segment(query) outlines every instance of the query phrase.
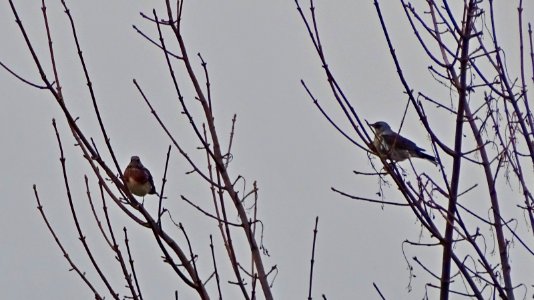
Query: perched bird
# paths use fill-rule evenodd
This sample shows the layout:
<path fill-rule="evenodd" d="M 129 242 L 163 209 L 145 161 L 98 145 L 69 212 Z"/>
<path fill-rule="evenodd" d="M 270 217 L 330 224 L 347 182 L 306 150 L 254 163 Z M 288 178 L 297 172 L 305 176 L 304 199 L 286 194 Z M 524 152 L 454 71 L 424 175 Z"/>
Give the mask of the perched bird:
<path fill-rule="evenodd" d="M 402 161 L 411 157 L 421 158 L 426 159 L 437 165 L 437 161 L 435 157 L 424 153 L 425 150 L 419 147 L 413 142 L 410 140 L 405 138 L 391 130 L 390 126 L 386 122 L 380 121 L 370 125 L 375 131 L 375 138 L 373 141 L 373 145 L 380 156 L 383 156 L 393 161 Z"/>
<path fill-rule="evenodd" d="M 156 192 L 152 176 L 148 169 L 143 166 L 138 156 L 132 156 L 129 164 L 126 168 L 124 172 L 124 179 L 127 186 L 131 193 L 135 195 L 143 197 L 148 194 L 154 194 L 158 195 L 158 193 Z"/>

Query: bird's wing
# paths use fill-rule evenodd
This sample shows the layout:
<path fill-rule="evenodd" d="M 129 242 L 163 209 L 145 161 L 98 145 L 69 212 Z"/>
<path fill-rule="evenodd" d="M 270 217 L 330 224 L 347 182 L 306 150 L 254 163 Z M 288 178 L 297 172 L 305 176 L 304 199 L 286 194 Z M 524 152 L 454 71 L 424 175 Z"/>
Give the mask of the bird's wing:
<path fill-rule="evenodd" d="M 423 149 L 418 147 L 415 143 L 410 140 L 405 138 L 398 134 L 394 133 L 390 134 L 383 135 L 380 137 L 384 140 L 385 144 L 398 150 L 417 151 L 426 151 Z"/>
<path fill-rule="evenodd" d="M 153 182 L 153 178 L 151 174 L 148 169 L 144 168 L 144 172 L 145 171 L 148 178 L 148 182 L 149 180 L 151 184 L 154 185 Z"/>
<path fill-rule="evenodd" d="M 153 178 L 150 172 L 147 168 L 143 167 L 143 171 L 145 172 L 146 178 L 147 178 L 149 183 L 150 183 L 151 189 L 149 192 L 149 194 L 156 194 L 155 187 L 154 183 Z"/>

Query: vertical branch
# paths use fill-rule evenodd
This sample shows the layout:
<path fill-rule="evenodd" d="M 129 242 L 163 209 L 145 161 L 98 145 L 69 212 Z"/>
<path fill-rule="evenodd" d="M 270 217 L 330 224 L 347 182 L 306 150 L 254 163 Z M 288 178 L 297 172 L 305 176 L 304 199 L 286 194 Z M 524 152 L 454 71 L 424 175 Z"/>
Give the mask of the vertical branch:
<path fill-rule="evenodd" d="M 256 236 L 257 220 L 258 222 L 257 218 L 258 202 L 257 183 L 255 180 L 253 183 L 253 188 L 252 192 L 254 196 L 253 213 L 252 219 L 250 223 L 252 224 L 252 234 L 255 238 Z M 254 261 L 252 256 L 251 259 L 251 270 L 250 274 L 252 274 L 254 280 L 256 277 L 255 266 Z"/>
<path fill-rule="evenodd" d="M 187 244 L 189 251 L 190 256 L 190 260 L 191 262 L 195 273 L 198 274 L 198 272 L 196 264 L 196 259 L 197 257 L 193 252 L 192 246 L 188 235 L 182 223 L 180 222 L 178 225 L 179 229 L 181 230 L 183 234 L 186 239 Z M 204 285 L 205 284 L 199 281 L 199 285 L 200 284 Z"/>
<path fill-rule="evenodd" d="M 312 291 L 313 275 L 315 260 L 315 255 L 316 239 L 318 231 L 317 229 L 318 225 L 318 221 L 319 217 L 317 216 L 315 220 L 315 226 L 313 232 L 312 255 L 311 253 L 310 267 L 309 284 L 308 300 L 312 300 Z"/>
<path fill-rule="evenodd" d="M 469 46 L 471 38 L 472 26 L 476 8 L 474 0 L 470 0 L 464 11 L 465 18 L 462 22 L 463 26 L 460 35 L 460 69 L 459 84 L 456 88 L 459 96 L 455 130 L 454 151 L 451 179 L 451 188 L 449 192 L 449 202 L 447 210 L 447 220 L 443 243 L 442 271 L 441 276 L 440 299 L 444 300 L 449 299 L 451 274 L 451 255 L 454 242 L 453 237 L 456 210 L 457 208 L 458 190 L 460 182 L 460 176 L 462 156 L 463 127 L 467 98 L 468 89 L 467 78 L 469 59 Z"/>
<path fill-rule="evenodd" d="M 245 288 L 243 279 L 239 267 L 233 243 L 226 212 L 226 207 L 224 201 L 224 191 L 221 185 L 220 175 L 217 168 L 215 166 L 216 184 L 210 183 L 210 189 L 212 196 L 214 208 L 215 209 L 218 222 L 218 226 L 231 265 L 239 287 L 246 300 L 249 297 Z M 210 182 L 214 182 L 213 174 L 212 157 L 207 150 L 206 155 L 207 165 Z M 204 140 L 208 140 L 205 124 L 203 124 L 203 128 Z"/>
<path fill-rule="evenodd" d="M 107 208 L 104 212 L 106 220 L 110 234 L 112 242 L 112 250 L 116 255 L 116 259 L 120 265 L 122 271 L 124 276 L 127 283 L 127 286 L 130 290 L 132 299 L 137 300 L 139 299 L 136 291 L 132 281 L 132 277 L 127 268 L 126 263 L 115 237 L 115 236 Z M 105 204 L 105 198 L 102 193 L 102 200 Z"/>
<path fill-rule="evenodd" d="M 236 277 L 237 282 L 242 294 L 246 300 L 251 300 L 246 290 L 242 276 L 240 271 L 239 264 L 235 251 L 235 249 L 232 238 L 225 205 L 224 204 L 224 191 L 221 187 L 218 191 L 219 201 L 221 209 L 222 216 L 224 221 L 223 223 L 225 232 L 224 236 L 228 239 L 226 240 L 227 244 L 225 244 L 232 268 Z M 221 182 L 221 175 L 219 171 L 220 170 L 216 170 L 217 182 L 220 186 Z"/>
<path fill-rule="evenodd" d="M 525 70 L 524 47 L 524 39 L 523 35 L 524 31 L 523 24 L 523 2 L 524 1 L 520 0 L 517 10 L 518 10 L 518 20 L 519 42 L 519 51 L 520 67 L 521 89 L 521 97 L 523 97 L 523 101 L 525 108 L 526 114 L 525 118 L 529 121 L 527 122 L 530 126 L 530 130 L 534 133 L 534 122 L 531 110 L 529 105 L 527 89 L 526 80 Z M 530 23 L 529 25 L 529 32 L 530 30 Z"/>
<path fill-rule="evenodd" d="M 87 176 L 88 175 L 84 175 L 84 179 L 86 190 L 87 197 L 89 201 L 90 207 L 98 227 L 102 235 L 106 241 L 106 242 L 110 248 L 114 248 L 110 239 L 107 235 L 104 229 L 101 221 L 96 211 L 91 195 L 89 185 L 89 180 Z M 99 188 L 102 200 L 104 201 L 104 193 L 101 182 L 100 184 L 99 182 Z M 104 204 L 104 210 L 107 209 Z"/>
<path fill-rule="evenodd" d="M 62 90 L 57 70 L 54 52 L 53 48 L 53 44 L 52 40 L 51 33 L 48 21 L 48 17 L 46 12 L 47 8 L 46 7 L 45 0 L 42 0 L 42 11 L 43 17 L 45 24 L 45 26 L 49 48 L 51 63 L 53 70 L 55 80 L 56 88 L 57 93 L 62 97 Z"/>
<path fill-rule="evenodd" d="M 126 227 L 123 227 L 124 237 L 124 241 L 127 249 L 128 259 L 133 276 L 137 292 L 138 295 L 140 300 L 144 300 L 143 299 L 137 276 L 136 270 L 135 270 L 133 257 L 131 253 L 128 236 Z"/>
<path fill-rule="evenodd" d="M 530 22 L 528 25 L 529 43 L 530 63 L 531 81 L 534 82 L 534 53 L 533 38 L 533 34 L 532 25 Z M 534 127 L 534 124 L 531 124 L 531 128 Z M 534 129 L 531 130 L 534 132 Z"/>
<path fill-rule="evenodd" d="M 157 223 L 160 227 L 161 230 L 161 216 L 163 212 L 162 211 L 162 203 L 164 196 L 164 188 L 166 184 L 167 180 L 167 175 L 168 165 L 170 158 L 171 145 L 169 145 L 167 153 L 164 171 L 164 174 L 162 180 L 162 185 L 161 190 L 159 194 L 158 208 Z"/>
<path fill-rule="evenodd" d="M 222 294 L 220 284 L 220 280 L 217 265 L 215 257 L 214 247 L 213 242 L 213 238 L 211 234 L 210 236 L 210 248 L 212 256 L 213 266 L 214 264 L 214 270 L 217 287 L 218 292 L 219 296 L 219 300 L 222 300 Z"/>

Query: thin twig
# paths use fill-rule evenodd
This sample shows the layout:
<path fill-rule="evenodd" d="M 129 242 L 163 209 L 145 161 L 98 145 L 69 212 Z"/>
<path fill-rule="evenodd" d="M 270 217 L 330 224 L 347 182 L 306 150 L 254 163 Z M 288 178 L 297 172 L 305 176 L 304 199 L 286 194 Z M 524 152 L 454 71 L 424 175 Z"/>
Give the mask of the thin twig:
<path fill-rule="evenodd" d="M 220 280 L 217 265 L 215 257 L 214 247 L 213 242 L 213 238 L 211 234 L 210 235 L 210 248 L 212 256 L 213 265 L 214 267 L 214 271 L 217 287 L 218 292 L 219 296 L 219 300 L 222 300 L 222 293 L 221 291 Z"/>
<path fill-rule="evenodd" d="M 183 58 L 167 50 L 164 50 L 161 45 L 160 45 L 140 30 L 137 26 L 133 25 L 132 24 L 133 29 L 139 34 L 147 40 L 152 44 L 156 46 L 162 50 L 167 51 L 168 54 L 173 57 L 180 60 Z"/>
<path fill-rule="evenodd" d="M 315 221 L 315 226 L 313 232 L 312 255 L 311 253 L 310 267 L 309 284 L 308 300 L 312 300 L 312 292 L 313 274 L 315 261 L 315 257 L 316 241 L 318 230 L 317 231 L 319 217 L 317 215 Z"/>
<path fill-rule="evenodd" d="M 375 289 L 378 293 L 382 300 L 386 300 L 386 298 L 385 298 L 380 290 L 376 284 L 376 283 L 373 282 L 373 285 Z"/>
<path fill-rule="evenodd" d="M 140 300 L 144 300 L 143 299 L 137 276 L 136 270 L 135 270 L 133 257 L 131 253 L 129 241 L 126 227 L 123 227 L 124 236 L 124 240 L 127 250 L 128 255 L 128 259 L 133 276 L 136 287 L 137 293 L 139 297 Z"/>
<path fill-rule="evenodd" d="M 181 195 L 181 199 L 183 200 L 205 215 L 222 223 L 232 226 L 238 227 L 242 227 L 244 225 L 226 221 L 228 220 L 221 219 L 214 215 L 206 211 L 196 204 L 191 201 L 186 197 L 183 195 Z"/>
<path fill-rule="evenodd" d="M 157 223 L 160 227 L 161 230 L 161 222 L 162 206 L 162 202 L 164 198 L 164 190 L 167 180 L 167 173 L 169 161 L 170 159 L 171 145 L 169 145 L 167 153 L 165 165 L 163 178 L 162 179 L 162 183 L 161 190 L 159 194 L 158 208 Z"/>
<path fill-rule="evenodd" d="M 49 87 L 47 86 L 39 85 L 31 82 L 25 79 L 17 74 L 8 67 L 3 63 L 0 60 L 0 66 L 1 66 L 7 71 L 15 77 L 21 81 L 33 87 L 40 89 L 48 89 Z"/>

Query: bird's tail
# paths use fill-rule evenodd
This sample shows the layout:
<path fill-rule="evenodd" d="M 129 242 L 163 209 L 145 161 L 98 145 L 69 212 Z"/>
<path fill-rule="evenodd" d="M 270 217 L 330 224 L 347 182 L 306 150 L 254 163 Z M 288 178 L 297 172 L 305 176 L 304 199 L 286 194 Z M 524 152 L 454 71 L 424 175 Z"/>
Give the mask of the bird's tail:
<path fill-rule="evenodd" d="M 159 194 L 156 190 L 154 186 L 152 185 L 151 189 L 148 193 L 148 194 L 152 194 L 152 195 L 154 194 L 158 196 L 159 196 Z"/>
<path fill-rule="evenodd" d="M 430 161 L 436 165 L 438 165 L 437 159 L 434 157 L 423 152 L 420 151 L 417 153 L 419 157 Z"/>

